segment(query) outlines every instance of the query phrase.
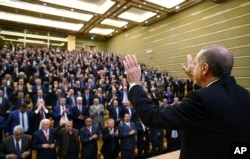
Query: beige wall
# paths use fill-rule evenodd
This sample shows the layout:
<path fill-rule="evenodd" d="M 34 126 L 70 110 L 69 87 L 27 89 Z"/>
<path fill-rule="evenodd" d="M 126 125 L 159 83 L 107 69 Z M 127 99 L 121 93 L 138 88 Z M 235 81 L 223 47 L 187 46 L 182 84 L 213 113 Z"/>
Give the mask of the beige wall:
<path fill-rule="evenodd" d="M 237 79 L 238 83 L 250 90 L 250 11 L 250 4 L 249 0 L 229 0 L 228 2 L 221 4 L 217 4 L 210 1 L 206 1 L 159 22 L 149 26 L 139 26 L 123 33 L 116 37 L 108 41 L 107 46 L 108 50 L 123 55 L 130 53 L 136 54 L 139 59 L 139 61 L 144 63 L 150 67 L 155 67 L 162 71 L 167 70 L 172 76 L 176 77 L 184 75 L 179 64 L 186 62 L 186 55 L 191 53 L 194 57 L 201 47 L 213 44 L 220 44 L 225 46 L 231 50 L 235 57 L 235 62 L 234 69 L 232 73 Z M 152 54 L 146 54 L 147 50 L 152 50 Z"/>
<path fill-rule="evenodd" d="M 77 47 L 75 45 L 76 43 L 76 39 L 75 35 L 68 35 L 68 39 L 67 48 L 69 50 L 73 50 Z"/>
<path fill-rule="evenodd" d="M 85 45 L 88 45 L 97 46 L 98 51 L 105 51 L 106 53 L 106 42 L 102 41 L 95 40 L 91 40 L 86 38 L 80 37 L 76 37 L 76 49 L 80 49 L 78 50 L 82 49 Z"/>

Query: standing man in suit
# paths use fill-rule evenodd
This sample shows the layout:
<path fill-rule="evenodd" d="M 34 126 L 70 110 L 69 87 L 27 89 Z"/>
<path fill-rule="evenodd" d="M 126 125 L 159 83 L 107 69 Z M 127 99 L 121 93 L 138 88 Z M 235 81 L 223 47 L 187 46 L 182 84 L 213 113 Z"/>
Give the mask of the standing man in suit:
<path fill-rule="evenodd" d="M 31 138 L 27 135 L 24 134 L 24 130 L 21 125 L 16 125 L 13 130 L 13 137 L 12 135 L 7 137 L 4 139 L 3 140 L 0 147 L 0 159 L 30 159 L 31 149 Z"/>
<path fill-rule="evenodd" d="M 125 114 L 124 117 L 124 122 L 119 125 L 120 144 L 121 148 L 121 159 L 130 159 L 134 158 L 134 151 L 136 144 L 136 140 L 135 136 L 137 135 L 137 130 L 134 122 L 130 121 L 130 116 L 129 114 Z"/>
<path fill-rule="evenodd" d="M 97 159 L 98 149 L 97 142 L 100 138 L 100 134 L 97 126 L 92 125 L 92 120 L 89 116 L 85 121 L 85 127 L 81 128 L 80 133 L 80 139 L 82 143 L 82 154 L 81 152 L 82 159 Z"/>
<path fill-rule="evenodd" d="M 119 142 L 118 138 L 119 138 L 118 128 L 115 127 L 115 123 L 114 119 L 108 119 L 107 122 L 107 127 L 105 127 L 102 133 L 102 137 L 103 143 L 101 150 L 102 153 L 104 157 L 104 159 L 117 159 L 118 154 L 120 150 Z"/>
<path fill-rule="evenodd" d="M 11 112 L 7 120 L 6 133 L 7 135 L 11 135 L 15 126 L 18 125 L 22 125 L 24 133 L 26 134 L 30 134 L 30 115 L 31 111 L 29 109 L 28 111 L 27 105 L 28 104 L 24 103 L 20 105 L 20 108 Z"/>
<path fill-rule="evenodd" d="M 230 154 L 234 154 L 233 153 L 229 146 L 234 143 L 250 143 L 250 129 L 249 125 L 250 117 L 250 94 L 248 91 L 237 84 L 235 79 L 231 75 L 234 59 L 232 54 L 224 47 L 217 45 L 213 45 L 202 48 L 196 56 L 194 62 L 190 54 L 187 56 L 188 60 L 188 66 L 182 65 L 185 72 L 195 84 L 201 87 L 201 88 L 191 92 L 183 99 L 181 103 L 170 106 L 166 108 L 155 106 L 148 98 L 143 91 L 142 87 L 139 85 L 141 77 L 141 70 L 135 55 L 127 55 L 123 62 L 125 66 L 127 75 L 127 79 L 130 84 L 129 98 L 135 107 L 142 121 L 147 125 L 151 127 L 182 129 L 181 145 L 182 143 L 180 158 L 183 159 L 190 158 L 215 159 L 230 158 Z"/>
<path fill-rule="evenodd" d="M 109 114 L 109 118 L 110 118 L 114 119 L 115 123 L 115 125 L 116 129 L 119 125 L 122 118 L 122 109 L 119 105 L 119 104 L 118 100 L 115 99 L 113 100 L 110 102 L 109 102 L 108 106 Z M 112 101 L 112 105 L 111 103 Z"/>
<path fill-rule="evenodd" d="M 150 135 L 150 129 L 144 125 L 140 119 L 138 119 L 140 120 L 136 122 L 136 126 L 138 134 L 137 135 L 137 151 L 138 149 L 137 155 L 137 159 L 139 159 L 148 158 L 149 156 L 149 151 Z"/>
<path fill-rule="evenodd" d="M 60 122 L 60 126 L 57 127 L 54 133 L 60 137 L 61 137 L 61 141 L 57 154 L 60 159 L 79 159 L 81 154 L 80 153 L 80 145 L 78 137 L 79 133 L 79 131 L 78 130 L 73 128 L 73 122 L 71 121 Z"/>
<path fill-rule="evenodd" d="M 11 110 L 9 109 L 11 109 L 11 105 L 9 100 L 3 96 L 3 92 L 4 91 L 0 90 L 0 116 L 4 117 L 6 121 L 7 119 L 7 118 Z"/>
<path fill-rule="evenodd" d="M 163 153 L 163 145 L 164 133 L 163 129 L 157 128 L 151 128 L 150 131 L 150 140 L 152 144 L 152 156 L 155 156 Z"/>
<path fill-rule="evenodd" d="M 131 106 L 131 104 L 129 100 L 125 101 L 124 102 L 124 106 L 122 112 L 123 117 L 125 113 L 126 114 L 129 114 L 130 116 L 130 121 L 134 122 L 135 124 L 137 122 L 139 118 L 138 118 L 135 108 Z"/>
<path fill-rule="evenodd" d="M 45 100 L 41 100 L 37 102 L 39 103 L 38 104 L 36 108 L 35 106 L 31 112 L 30 119 L 31 117 L 31 134 L 32 134 L 39 129 L 40 123 L 43 119 L 50 119 L 48 118 L 52 116 L 52 115 L 46 107 L 44 101 Z"/>
<path fill-rule="evenodd" d="M 106 113 L 104 107 L 105 106 L 99 103 L 99 98 L 97 97 L 95 98 L 94 99 L 94 103 L 91 107 L 90 105 L 89 112 L 89 114 L 92 119 L 93 125 L 94 126 L 98 127 L 100 133 L 104 128 L 104 116 Z"/>
<path fill-rule="evenodd" d="M 62 118 L 64 118 L 65 121 L 67 121 L 71 119 L 71 115 L 72 115 L 70 110 L 70 106 L 68 105 L 66 105 L 66 99 L 65 97 L 61 97 L 60 100 L 60 104 L 54 107 L 53 115 L 54 117 L 54 127 L 57 127 L 58 126 L 61 119 Z"/>
<path fill-rule="evenodd" d="M 85 126 L 85 121 L 84 123 L 85 118 L 89 116 L 89 112 L 86 105 L 83 102 L 83 98 L 81 97 L 77 97 L 76 102 L 76 106 L 72 108 L 72 116 L 74 124 L 73 127 L 80 131 L 81 128 Z"/>
<path fill-rule="evenodd" d="M 37 150 L 37 159 L 56 159 L 56 146 L 60 145 L 59 144 L 59 142 L 55 135 L 54 129 L 52 128 L 50 128 L 50 120 L 48 119 L 43 119 L 41 122 L 41 129 L 36 131 L 33 135 L 32 140 L 33 138 L 32 144 L 32 148 L 36 150 Z"/>

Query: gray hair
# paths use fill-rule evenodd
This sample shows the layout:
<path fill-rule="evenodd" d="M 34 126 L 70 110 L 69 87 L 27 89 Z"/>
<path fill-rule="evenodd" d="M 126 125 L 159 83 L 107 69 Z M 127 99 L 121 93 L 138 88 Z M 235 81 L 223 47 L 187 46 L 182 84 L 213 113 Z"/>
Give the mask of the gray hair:
<path fill-rule="evenodd" d="M 213 76 L 221 78 L 223 77 L 230 76 L 234 61 L 233 56 L 225 47 L 218 45 L 210 45 L 212 46 L 208 46 L 201 49 L 202 52 L 198 60 L 200 65 L 201 64 L 206 63 L 209 65 L 211 73 L 213 74 Z"/>
<path fill-rule="evenodd" d="M 23 125 L 16 125 L 13 130 L 13 135 L 16 131 L 20 131 L 24 132 L 24 130 L 22 126 Z"/>

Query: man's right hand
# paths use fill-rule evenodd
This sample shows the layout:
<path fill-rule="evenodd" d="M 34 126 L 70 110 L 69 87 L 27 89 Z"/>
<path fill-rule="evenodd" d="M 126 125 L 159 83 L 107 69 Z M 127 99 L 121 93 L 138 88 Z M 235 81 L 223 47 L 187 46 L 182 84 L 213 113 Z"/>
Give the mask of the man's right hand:
<path fill-rule="evenodd" d="M 183 63 L 182 66 L 182 68 L 188 77 L 192 80 L 195 80 L 193 79 L 194 77 L 194 66 L 195 68 L 194 64 L 194 60 L 193 60 L 191 55 L 189 53 L 187 56 L 187 60 L 188 64 L 186 67 Z"/>

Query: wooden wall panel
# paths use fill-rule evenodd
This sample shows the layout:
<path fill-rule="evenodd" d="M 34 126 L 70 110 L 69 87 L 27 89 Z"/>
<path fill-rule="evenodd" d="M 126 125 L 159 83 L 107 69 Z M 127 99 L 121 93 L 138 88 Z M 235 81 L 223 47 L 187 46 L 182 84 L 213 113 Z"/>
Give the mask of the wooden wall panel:
<path fill-rule="evenodd" d="M 237 81 L 249 90 L 250 90 L 250 79 L 249 72 L 250 63 L 249 59 L 250 51 L 250 4 L 249 0 L 231 0 L 221 4 L 214 3 L 211 1 L 205 1 L 198 5 L 149 26 L 138 26 L 115 37 L 108 41 L 107 46 L 108 50 L 124 55 L 131 53 L 136 54 L 140 62 L 145 63 L 149 68 L 154 67 L 158 68 L 160 70 L 168 70 L 174 77 L 185 76 L 181 69 L 180 64 L 186 62 L 186 55 L 190 53 L 194 57 L 201 48 L 207 45 L 216 44 L 220 44 L 228 48 L 235 55 L 235 64 L 233 74 L 236 77 Z M 152 54 L 145 53 L 148 49 L 152 50 Z"/>

